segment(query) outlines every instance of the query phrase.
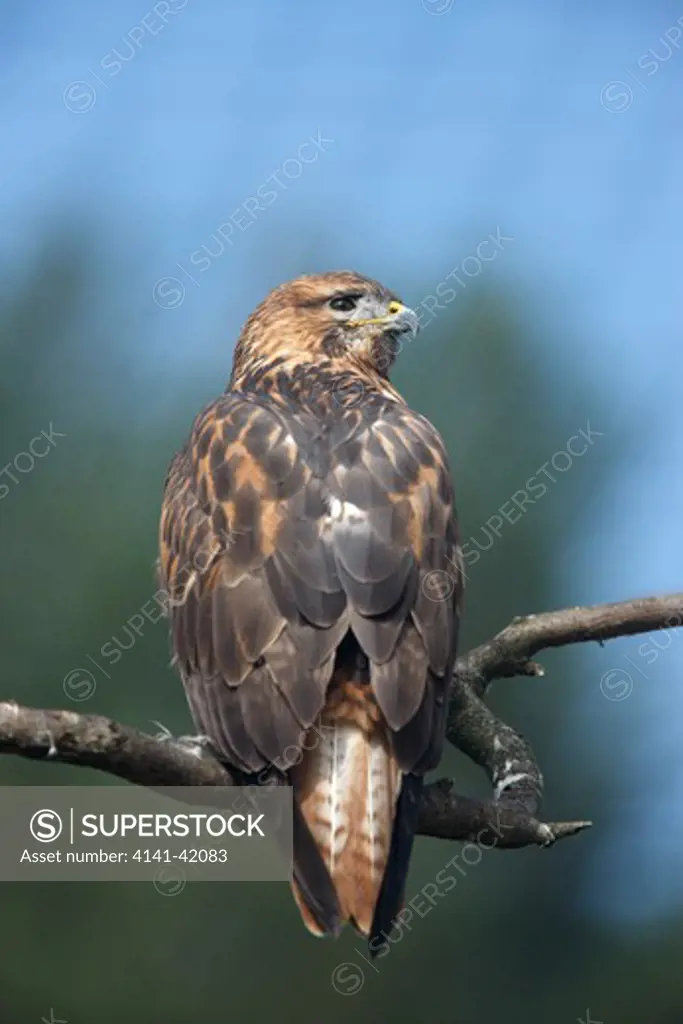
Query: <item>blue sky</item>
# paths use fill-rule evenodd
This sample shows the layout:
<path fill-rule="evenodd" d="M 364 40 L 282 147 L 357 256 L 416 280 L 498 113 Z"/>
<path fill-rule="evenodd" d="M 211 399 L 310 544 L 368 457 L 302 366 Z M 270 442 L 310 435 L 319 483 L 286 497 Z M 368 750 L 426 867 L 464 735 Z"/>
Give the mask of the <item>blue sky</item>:
<path fill-rule="evenodd" d="M 342 7 L 303 2 L 224 3 L 219 0 L 127 0 L 100 6 L 69 0 L 58 5 L 28 2 L 2 6 L 2 252 L 9 277 L 35 251 L 58 207 L 95 220 L 100 246 L 127 274 L 116 308 L 124 338 L 143 331 L 150 360 L 161 351 L 183 369 L 196 354 L 188 337 L 215 337 L 209 370 L 227 375 L 227 346 L 243 319 L 282 273 L 268 253 L 286 250 L 291 274 L 310 268 L 314 257 L 296 225 L 311 225 L 338 250 L 337 266 L 353 266 L 402 290 L 402 281 L 421 280 L 426 293 L 496 228 L 513 238 L 491 272 L 536 303 L 547 329 L 536 342 L 552 388 L 575 366 L 613 396 L 614 420 L 598 429 L 634 431 L 633 457 L 606 501 L 591 510 L 591 537 L 566 556 L 571 600 L 589 602 L 680 588 L 683 429 L 680 266 L 683 247 L 681 88 L 683 80 L 683 8 L 671 3 L 559 3 L 456 0 L 350 0 Z M 683 644 L 663 653 L 637 697 L 638 744 L 675 751 L 682 732 L 671 711 L 679 706 Z M 230 243 L 193 284 L 185 275 L 192 257 L 226 222 L 233 225 Z M 683 767 L 673 755 L 651 771 L 664 808 L 682 792 Z M 185 281 L 184 300 L 174 309 L 154 303 L 154 283 L 172 275 Z M 679 847 L 658 850 L 663 906 L 681 856 Z M 277 198 L 247 221 L 243 206 L 278 174 Z M 313 161 L 296 168 L 301 145 L 319 133 L 328 141 Z M 621 663 L 611 646 L 604 668 Z M 605 895 L 616 914 L 624 903 Z"/>

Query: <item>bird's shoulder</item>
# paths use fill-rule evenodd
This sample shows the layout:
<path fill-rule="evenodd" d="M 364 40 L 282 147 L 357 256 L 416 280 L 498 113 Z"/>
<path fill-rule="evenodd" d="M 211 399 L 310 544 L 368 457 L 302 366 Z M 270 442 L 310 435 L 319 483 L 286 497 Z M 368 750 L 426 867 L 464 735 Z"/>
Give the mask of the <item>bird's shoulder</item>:
<path fill-rule="evenodd" d="M 445 445 L 438 431 L 426 417 L 410 408 L 388 383 L 382 387 L 348 370 L 328 367 L 285 369 L 275 365 L 252 381 L 247 378 L 209 403 L 195 418 L 187 443 L 171 462 L 166 478 L 165 497 L 179 499 L 188 487 L 194 487 L 203 506 L 226 500 L 247 487 L 266 500 L 283 500 L 300 490 L 311 477 L 322 481 L 351 474 L 354 478 L 373 477 L 389 492 L 405 494 L 427 482 L 445 502 L 450 502 L 450 467 Z"/>

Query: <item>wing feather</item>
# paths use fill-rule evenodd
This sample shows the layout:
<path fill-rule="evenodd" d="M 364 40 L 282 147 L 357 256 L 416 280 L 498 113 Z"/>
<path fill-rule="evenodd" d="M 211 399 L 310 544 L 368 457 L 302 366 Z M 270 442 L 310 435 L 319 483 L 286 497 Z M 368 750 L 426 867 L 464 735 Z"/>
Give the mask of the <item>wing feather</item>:
<path fill-rule="evenodd" d="M 401 403 L 389 400 L 338 410 L 329 423 L 276 403 L 268 397 L 227 393 L 197 418 L 187 448 L 174 459 L 167 478 L 160 531 L 160 574 L 169 595 L 173 645 L 194 717 L 229 761 L 243 770 L 257 771 L 303 741 L 302 737 L 323 709 L 337 651 L 350 629 L 367 660 L 372 691 L 394 737 L 395 754 L 404 772 L 431 765 L 441 752 L 445 697 L 455 655 L 461 572 L 448 463 L 441 439 L 428 422 Z M 452 589 L 437 601 L 427 584 L 435 571 L 452 579 Z"/>

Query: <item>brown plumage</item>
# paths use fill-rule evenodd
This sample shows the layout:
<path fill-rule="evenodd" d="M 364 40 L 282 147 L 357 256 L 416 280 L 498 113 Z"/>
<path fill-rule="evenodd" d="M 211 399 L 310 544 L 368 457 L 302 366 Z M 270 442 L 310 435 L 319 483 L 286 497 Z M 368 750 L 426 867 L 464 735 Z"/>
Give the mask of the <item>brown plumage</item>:
<path fill-rule="evenodd" d="M 187 446 L 170 463 L 160 525 L 160 576 L 170 595 L 172 642 L 194 719 L 229 764 L 248 774 L 279 772 L 295 789 L 294 893 L 306 925 L 316 934 L 336 934 L 346 920 L 368 937 L 374 953 L 386 939 L 401 903 L 417 816 L 422 775 L 437 764 L 442 750 L 447 689 L 455 656 L 462 575 L 449 470 L 443 443 L 429 422 L 406 406 L 387 378 L 402 334 L 417 327 L 415 315 L 379 284 L 349 271 L 303 277 L 275 289 L 249 318 L 238 341 L 229 389 L 196 418 Z M 449 582 L 435 597 L 434 578 Z"/>

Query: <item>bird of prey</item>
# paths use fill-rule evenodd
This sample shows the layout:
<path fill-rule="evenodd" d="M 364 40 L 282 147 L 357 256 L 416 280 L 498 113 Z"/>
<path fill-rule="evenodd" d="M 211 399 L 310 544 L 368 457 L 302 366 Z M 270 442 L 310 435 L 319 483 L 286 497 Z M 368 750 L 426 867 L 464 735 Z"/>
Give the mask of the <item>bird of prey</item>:
<path fill-rule="evenodd" d="M 196 726 L 226 763 L 249 777 L 278 773 L 294 789 L 293 891 L 305 924 L 314 935 L 337 934 L 346 921 L 369 938 L 371 953 L 381 949 L 401 908 L 425 772 L 437 766 L 442 749 L 448 688 L 455 657 L 463 573 L 447 456 L 440 435 L 424 417 L 410 409 L 387 377 L 404 335 L 417 332 L 417 315 L 377 282 L 350 271 L 306 275 L 274 289 L 248 319 L 237 343 L 228 390 L 196 417 L 186 447 L 173 458 L 166 480 L 160 527 L 160 577 L 169 597 L 173 649 Z"/>

